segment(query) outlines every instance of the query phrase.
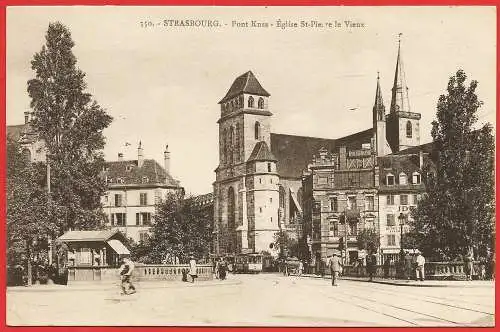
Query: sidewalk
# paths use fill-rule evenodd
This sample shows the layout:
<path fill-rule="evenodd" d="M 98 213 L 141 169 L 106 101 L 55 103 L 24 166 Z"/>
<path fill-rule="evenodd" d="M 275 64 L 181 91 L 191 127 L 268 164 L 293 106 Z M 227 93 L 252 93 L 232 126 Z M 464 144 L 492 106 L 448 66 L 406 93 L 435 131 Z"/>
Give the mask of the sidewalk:
<path fill-rule="evenodd" d="M 374 278 L 372 283 L 384 284 L 397 286 L 424 287 L 445 287 L 468 288 L 473 288 L 477 287 L 481 288 L 494 287 L 495 282 L 491 280 L 458 281 L 450 280 L 427 280 L 423 281 L 394 279 Z M 368 282 L 368 277 L 353 277 L 343 276 L 338 279 L 342 280 L 346 280 L 362 282 Z M 317 275 L 307 274 L 303 274 L 302 277 L 317 278 L 323 278 Z M 322 277 L 325 279 L 330 279 L 330 276 L 326 276 Z"/>
<path fill-rule="evenodd" d="M 67 285 L 60 285 L 56 284 L 48 285 L 34 285 L 29 287 L 23 286 L 13 286 L 7 287 L 7 293 L 14 292 L 37 292 L 70 291 L 87 291 L 108 289 L 121 286 L 120 285 L 119 281 L 83 282 L 77 282 Z M 138 290 L 143 289 L 181 288 L 200 287 L 211 287 L 229 285 L 237 285 L 241 283 L 241 281 L 235 280 L 226 280 L 222 281 L 215 278 L 214 280 L 200 281 L 194 283 L 178 281 L 135 281 L 134 284 Z"/>

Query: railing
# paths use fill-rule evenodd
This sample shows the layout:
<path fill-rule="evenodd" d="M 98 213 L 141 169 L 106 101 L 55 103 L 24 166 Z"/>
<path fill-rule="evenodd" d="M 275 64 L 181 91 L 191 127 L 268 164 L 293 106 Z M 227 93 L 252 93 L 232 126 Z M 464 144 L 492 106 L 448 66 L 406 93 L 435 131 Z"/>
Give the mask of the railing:
<path fill-rule="evenodd" d="M 441 279 L 462 280 L 466 278 L 465 267 L 464 262 L 427 262 L 424 267 L 426 279 Z M 397 261 L 395 265 L 391 265 L 388 269 L 382 265 L 378 265 L 375 267 L 374 276 L 381 278 L 385 277 L 392 278 L 400 277 L 404 274 L 407 279 L 408 275 L 408 271 L 404 271 L 407 273 L 401 273 L 398 268 Z M 354 277 L 368 277 L 367 266 L 344 266 L 343 275 Z M 474 262 L 474 270 L 471 275 L 475 276 L 480 275 L 481 267 L 479 262 Z M 412 267 L 409 272 L 409 277 L 413 280 L 416 276 L 415 268 Z"/>
<path fill-rule="evenodd" d="M 181 281 L 183 276 L 183 270 L 187 273 L 189 273 L 189 265 L 185 264 L 171 265 L 165 265 L 161 264 L 155 265 L 150 265 L 136 264 L 133 274 L 134 278 L 139 281 L 157 281 L 161 280 L 172 281 L 176 280 Z M 83 281 L 109 281 L 118 280 L 119 276 L 119 269 L 115 267 L 99 266 L 91 266 L 85 267 L 80 266 L 76 267 L 68 267 L 68 283 Z M 198 280 L 213 280 L 212 266 L 207 264 L 199 264 L 197 267 Z"/>

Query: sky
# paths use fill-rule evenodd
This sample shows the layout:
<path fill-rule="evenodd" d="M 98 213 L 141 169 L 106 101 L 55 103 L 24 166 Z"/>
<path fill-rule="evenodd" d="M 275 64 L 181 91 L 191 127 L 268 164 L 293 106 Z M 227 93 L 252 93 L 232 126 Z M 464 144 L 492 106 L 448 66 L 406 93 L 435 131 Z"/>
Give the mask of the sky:
<path fill-rule="evenodd" d="M 163 151 L 167 143 L 171 154 L 171 175 L 179 180 L 188 193 L 201 194 L 211 192 L 218 163 L 218 120 L 220 116 L 219 100 L 223 97 L 236 77 L 251 70 L 270 95 L 269 107 L 273 115 L 271 124 L 273 133 L 330 138 L 337 138 L 370 128 L 378 71 L 387 112 L 389 107 L 397 53 L 398 34 L 402 33 L 401 48 L 409 94 L 411 111 L 421 113 L 421 143 L 431 142 L 430 128 L 435 117 L 437 97 L 445 91 L 449 78 L 461 67 L 471 79 L 479 81 L 477 93 L 484 103 L 478 113 L 478 126 L 488 122 L 495 125 L 496 74 L 496 9 L 492 7 L 114 7 L 53 6 L 49 7 L 7 7 L 7 82 L 6 119 L 7 125 L 21 124 L 30 101 L 26 91 L 27 81 L 34 76 L 30 63 L 35 53 L 41 50 L 49 22 L 59 21 L 68 27 L 75 43 L 74 52 L 77 58 L 77 66 L 85 72 L 88 90 L 115 120 L 104 132 L 106 139 L 105 156 L 107 160 L 116 160 L 118 152 L 124 153 L 126 159 L 137 159 L 137 145 L 142 142 L 145 158 L 153 158 L 163 164 Z M 164 20 L 219 20 L 220 27 L 163 26 Z M 333 27 L 292 27 L 284 29 L 277 27 L 277 20 L 292 22 L 306 21 L 331 22 Z M 251 20 L 268 23 L 269 27 L 251 27 Z M 357 27 L 347 27 L 345 21 L 360 23 Z M 144 22 L 152 22 L 153 27 L 144 27 Z"/>

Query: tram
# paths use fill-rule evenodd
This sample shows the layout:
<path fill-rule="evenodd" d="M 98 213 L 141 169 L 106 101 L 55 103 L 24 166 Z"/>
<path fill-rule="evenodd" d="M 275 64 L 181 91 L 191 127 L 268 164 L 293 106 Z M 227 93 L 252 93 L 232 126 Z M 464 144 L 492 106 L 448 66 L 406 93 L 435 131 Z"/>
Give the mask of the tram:
<path fill-rule="evenodd" d="M 235 256 L 234 273 L 260 273 L 263 269 L 263 255 L 255 253 L 251 253 L 247 254 L 239 254 Z"/>

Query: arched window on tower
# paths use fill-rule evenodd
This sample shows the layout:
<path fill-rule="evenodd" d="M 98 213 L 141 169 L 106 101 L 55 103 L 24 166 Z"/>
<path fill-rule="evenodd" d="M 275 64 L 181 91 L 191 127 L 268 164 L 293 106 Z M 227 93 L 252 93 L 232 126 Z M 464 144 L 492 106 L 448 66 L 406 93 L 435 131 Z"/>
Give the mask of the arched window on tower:
<path fill-rule="evenodd" d="M 255 122 L 255 126 L 254 131 L 255 140 L 259 140 L 261 135 L 260 134 L 260 124 L 257 120 L 257 122 Z"/>
<path fill-rule="evenodd" d="M 253 108 L 254 106 L 254 99 L 251 95 L 248 99 L 248 106 L 249 108 Z"/>
<path fill-rule="evenodd" d="M 407 138 L 411 138 L 412 136 L 412 123 L 409 121 L 407 121 L 406 128 L 406 136 Z"/>
<path fill-rule="evenodd" d="M 235 135 L 235 142 L 234 146 L 235 154 L 235 161 L 238 162 L 240 161 L 240 130 L 239 123 L 236 124 Z"/>
<path fill-rule="evenodd" d="M 264 109 L 264 100 L 261 96 L 258 100 L 258 108 L 260 109 Z"/>
<path fill-rule="evenodd" d="M 222 139 L 222 150 L 221 163 L 224 164 L 227 162 L 227 129 L 225 129 L 223 130 Z"/>
<path fill-rule="evenodd" d="M 231 127 L 229 133 L 228 146 L 229 144 L 228 152 L 229 156 L 229 163 L 232 164 L 233 164 L 234 160 L 233 156 L 234 142 L 234 129 L 235 128 Z"/>
<path fill-rule="evenodd" d="M 235 230 L 236 232 L 235 225 L 236 218 L 235 215 L 236 211 L 235 206 L 235 195 L 233 187 L 229 187 L 228 192 L 227 207 L 228 225 L 228 229 L 229 233 L 228 250 L 229 252 L 233 252 L 235 248 L 236 243 L 235 242 L 235 235 L 236 237 Z"/>

